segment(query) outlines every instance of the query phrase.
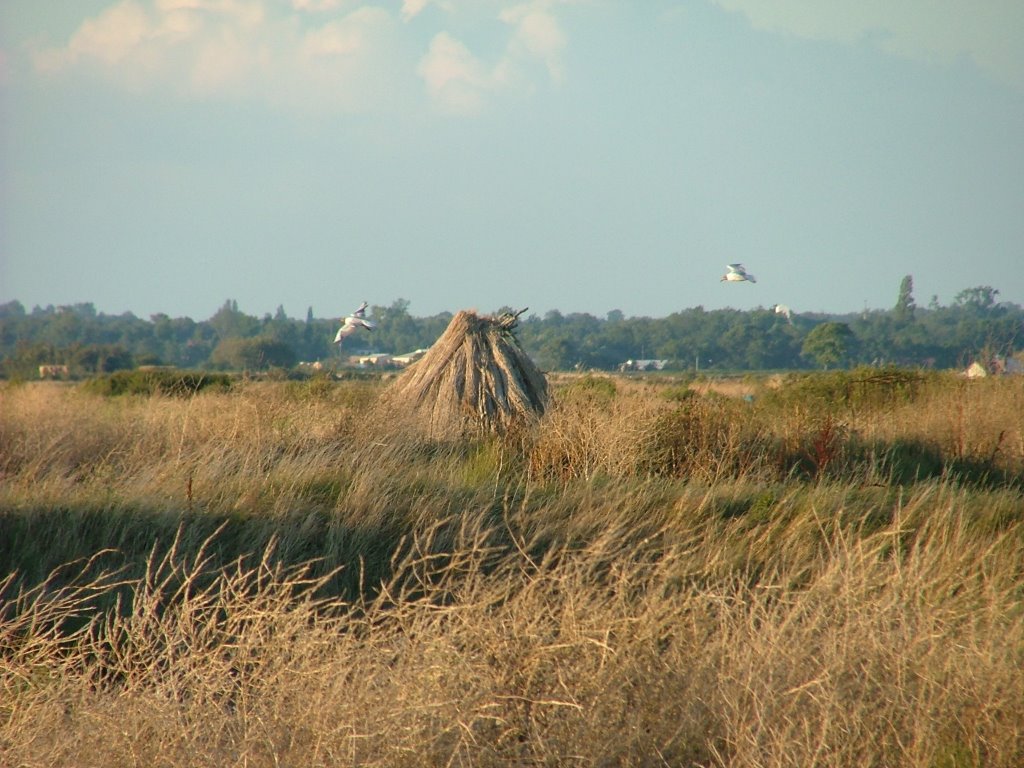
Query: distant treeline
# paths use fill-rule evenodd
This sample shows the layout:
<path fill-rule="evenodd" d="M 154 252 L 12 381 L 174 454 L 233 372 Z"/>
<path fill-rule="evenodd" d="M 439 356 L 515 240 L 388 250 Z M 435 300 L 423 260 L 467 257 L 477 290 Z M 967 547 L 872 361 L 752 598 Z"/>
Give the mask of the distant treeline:
<path fill-rule="evenodd" d="M 998 291 L 985 285 L 960 291 L 951 306 L 941 306 L 934 298 L 927 308 L 915 306 L 911 276 L 906 276 L 893 308 L 849 314 L 793 313 L 774 307 L 749 310 L 688 308 L 662 318 L 630 317 L 615 309 L 602 318 L 585 313 L 524 314 L 516 332 L 523 347 L 543 370 L 619 369 L 629 362 L 656 360 L 668 370 L 745 371 L 847 367 L 868 364 L 951 368 L 1012 353 L 1024 345 L 1024 310 L 1020 305 L 997 301 Z M 7 378 L 36 378 L 40 365 L 64 365 L 73 377 L 150 365 L 223 370 L 290 369 L 302 361 L 343 364 L 349 355 L 375 352 L 399 354 L 430 346 L 448 326 L 452 313 L 413 318 L 407 301 L 399 298 L 389 306 L 371 306 L 368 313 L 377 329 L 349 337 L 340 350 L 331 343 L 339 320 L 316 318 L 311 307 L 304 319 L 288 318 L 282 307 L 259 318 L 240 312 L 236 301 L 228 300 L 210 319 L 200 321 L 158 314 L 142 320 L 131 313 L 106 316 L 89 303 L 26 310 L 18 300 L 0 306 L 0 374 Z"/>

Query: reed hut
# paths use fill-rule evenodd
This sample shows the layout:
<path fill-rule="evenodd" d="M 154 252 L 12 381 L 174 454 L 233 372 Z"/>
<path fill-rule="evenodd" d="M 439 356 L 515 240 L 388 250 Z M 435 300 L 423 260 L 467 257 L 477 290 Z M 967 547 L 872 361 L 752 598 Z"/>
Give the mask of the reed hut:
<path fill-rule="evenodd" d="M 468 432 L 481 431 L 503 434 L 515 427 L 526 424 L 543 414 L 548 400 L 547 382 L 544 375 L 521 348 L 513 331 L 524 309 L 495 316 L 481 316 L 471 311 L 458 311 L 442 335 L 423 357 L 404 371 L 389 389 L 386 398 L 391 407 L 412 413 L 432 437 L 451 436 Z"/>

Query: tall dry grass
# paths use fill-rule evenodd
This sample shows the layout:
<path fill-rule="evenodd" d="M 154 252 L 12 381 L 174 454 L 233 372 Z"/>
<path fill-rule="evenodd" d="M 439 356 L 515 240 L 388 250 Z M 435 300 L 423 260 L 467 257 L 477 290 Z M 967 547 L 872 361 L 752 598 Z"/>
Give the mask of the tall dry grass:
<path fill-rule="evenodd" d="M 367 765 L 1016 766 L 1024 763 L 1024 525 L 1022 521 L 1022 384 L 1009 380 L 968 387 L 953 379 L 923 382 L 912 395 L 837 406 L 757 390 L 752 403 L 640 380 L 560 386 L 553 407 L 535 430 L 500 440 L 430 442 L 377 419 L 373 383 L 257 383 L 186 399 L 159 397 L 99 398 L 61 384 L 9 387 L 0 392 L 0 557 L 8 574 L 0 596 L 0 765 Z"/>

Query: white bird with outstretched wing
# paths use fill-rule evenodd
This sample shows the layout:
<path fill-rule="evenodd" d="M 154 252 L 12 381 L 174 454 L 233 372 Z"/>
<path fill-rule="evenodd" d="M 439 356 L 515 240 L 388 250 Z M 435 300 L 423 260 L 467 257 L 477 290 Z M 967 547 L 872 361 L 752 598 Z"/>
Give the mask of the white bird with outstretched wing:
<path fill-rule="evenodd" d="M 752 283 L 756 283 L 756 278 L 751 274 L 747 272 L 743 264 L 739 263 L 727 264 L 727 272 L 720 279 L 720 281 L 737 282 L 748 281 Z"/>
<path fill-rule="evenodd" d="M 361 328 L 367 330 L 371 330 L 375 327 L 374 323 L 365 319 L 365 311 L 368 305 L 364 300 L 359 308 L 346 317 L 340 319 L 341 325 L 334 339 L 334 344 L 341 344 L 344 339 Z"/>

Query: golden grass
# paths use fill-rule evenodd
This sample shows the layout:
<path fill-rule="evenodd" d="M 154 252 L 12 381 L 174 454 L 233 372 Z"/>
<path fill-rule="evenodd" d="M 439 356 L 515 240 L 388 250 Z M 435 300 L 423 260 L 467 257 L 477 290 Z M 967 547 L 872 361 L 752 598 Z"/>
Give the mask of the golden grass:
<path fill-rule="evenodd" d="M 724 766 L 1016 766 L 1024 764 L 1024 442 L 1024 386 L 1019 382 L 929 382 L 910 400 L 824 412 L 803 401 L 772 400 L 755 384 L 754 402 L 712 395 L 686 397 L 658 382 L 614 379 L 608 384 L 561 384 L 549 411 L 534 429 L 502 439 L 430 442 L 378 419 L 374 383 L 251 383 L 221 394 L 103 399 L 57 383 L 0 390 L 0 557 L 9 573 L 0 592 L 0 763 L 22 766 L 649 765 Z"/>

